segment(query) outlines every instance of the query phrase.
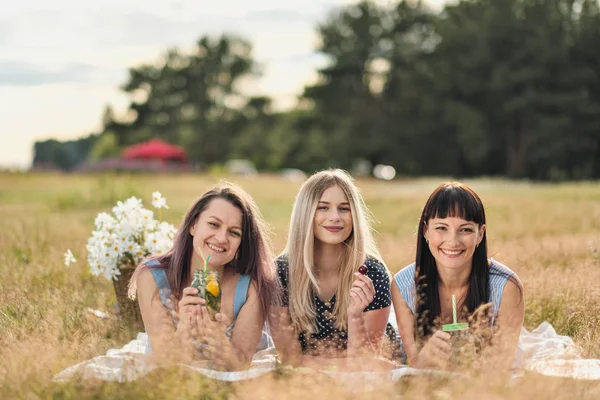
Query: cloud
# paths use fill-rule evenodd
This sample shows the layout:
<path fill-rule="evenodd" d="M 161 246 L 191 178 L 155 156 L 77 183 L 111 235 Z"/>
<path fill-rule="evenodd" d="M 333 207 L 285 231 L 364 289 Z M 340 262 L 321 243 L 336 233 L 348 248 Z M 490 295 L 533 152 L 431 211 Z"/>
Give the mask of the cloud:
<path fill-rule="evenodd" d="M 280 23 L 299 22 L 310 22 L 316 19 L 315 15 L 288 9 L 269 9 L 267 10 L 258 10 L 249 12 L 244 15 L 243 20 L 257 22 L 276 22 Z"/>
<path fill-rule="evenodd" d="M 94 37 L 94 45 L 109 46 L 133 47 L 143 45 L 166 45 L 178 43 L 187 38 L 191 42 L 197 38 L 201 31 L 207 30 L 211 31 L 218 28 L 218 17 L 212 18 L 207 16 L 195 21 L 181 21 L 141 11 L 124 13 L 111 11 L 105 11 L 90 17 L 90 26 L 86 29 L 87 33 Z"/>
<path fill-rule="evenodd" d="M 10 2 L 3 8 L 0 19 L 0 108 L 11 111 L 0 119 L 0 134 L 15 139 L 0 149 L 0 164 L 19 162 L 26 166 L 31 160 L 31 143 L 36 139 L 52 136 L 70 138 L 97 130 L 104 106 L 110 102 L 118 112 L 126 110 L 130 100 L 118 87 L 127 80 L 127 67 L 156 62 L 169 47 L 178 47 L 183 51 L 192 51 L 198 38 L 204 35 L 237 34 L 251 41 L 255 60 L 264 65 L 265 74 L 248 85 L 249 95 L 271 95 L 280 109 L 293 106 L 304 83 L 315 79 L 315 69 L 324 63 L 323 56 L 315 52 L 317 40 L 314 24 L 326 16 L 325 11 L 332 6 L 341 4 L 343 0 L 258 0 L 252 3 L 245 0 L 223 0 L 216 2 L 189 0 L 162 1 L 156 0 L 92 0 L 75 4 L 70 0 L 27 0 L 23 2 Z"/>
<path fill-rule="evenodd" d="M 0 46 L 3 46 L 7 44 L 13 30 L 13 28 L 9 22 L 5 20 L 0 20 Z"/>
<path fill-rule="evenodd" d="M 250 11 L 227 17 L 219 14 L 190 15 L 184 18 L 158 14 L 142 10 L 101 9 L 95 12 L 88 10 L 73 10 L 69 13 L 34 11 L 20 14 L 15 20 L 14 30 L 7 28 L 7 35 L 11 35 L 9 44 L 11 59 L 0 60 L 0 85 L 27 86 L 61 82 L 111 83 L 118 86 L 126 77 L 127 67 L 158 60 L 169 47 L 178 47 L 186 52 L 192 50 L 197 39 L 204 34 L 215 35 L 227 32 L 237 34 L 250 40 L 254 46 L 254 56 L 259 63 L 286 60 L 311 63 L 315 61 L 314 47 L 315 35 L 311 19 L 317 18 L 306 11 L 297 11 L 274 7 L 257 11 Z M 3 32 L 0 28 L 0 41 Z"/>
<path fill-rule="evenodd" d="M 63 140 L 86 136 L 90 133 L 99 131 L 102 113 L 106 104 L 111 104 L 118 110 L 126 109 L 129 99 L 113 85 L 80 83 L 53 83 L 44 85 L 26 86 L 8 86 L 0 88 L 0 110 L 7 110 L 0 119 L 0 138 L 4 146 L 0 146 L 0 165 L 28 167 L 31 162 L 33 141 L 52 138 Z"/>
<path fill-rule="evenodd" d="M 285 61 L 291 63 L 302 64 L 306 64 L 316 66 L 322 65 L 328 61 L 328 57 L 325 55 L 317 51 L 313 51 L 309 52 L 301 52 L 294 54 L 290 55 L 282 59 Z"/>
<path fill-rule="evenodd" d="M 98 69 L 92 65 L 80 63 L 69 63 L 60 69 L 55 71 L 51 71 L 30 63 L 18 60 L 0 60 L 0 85 L 9 86 L 29 86 L 53 83 L 78 82 L 93 82 L 95 79 L 95 75 Z"/>
<path fill-rule="evenodd" d="M 221 30 L 229 19 L 221 15 L 204 14 L 198 17 L 188 18 L 168 16 L 142 10 L 101 9 L 97 10 L 63 10 L 45 11 L 37 10 L 19 14 L 11 18 L 12 26 L 5 27 L 0 21 L 0 41 L 4 38 L 13 49 L 33 49 L 52 48 L 60 51 L 68 47 L 72 52 L 92 48 L 98 51 L 109 50 L 115 47 L 128 48 L 148 45 L 162 47 L 179 43 L 186 39 L 192 41 L 205 31 L 214 32 Z"/>
<path fill-rule="evenodd" d="M 89 23 L 86 27 L 86 34 L 94 36 L 94 45 L 103 47 L 117 45 L 123 47 L 132 47 L 146 45 L 171 45 L 193 43 L 201 36 L 207 34 L 235 33 L 250 38 L 256 34 L 286 35 L 298 31 L 313 30 L 313 21 L 316 17 L 312 14 L 283 9 L 268 9 L 270 10 L 253 11 L 237 16 L 230 16 L 219 14 L 205 14 L 181 18 L 167 17 L 143 11 L 125 12 L 113 10 L 101 12 L 89 18 Z"/>

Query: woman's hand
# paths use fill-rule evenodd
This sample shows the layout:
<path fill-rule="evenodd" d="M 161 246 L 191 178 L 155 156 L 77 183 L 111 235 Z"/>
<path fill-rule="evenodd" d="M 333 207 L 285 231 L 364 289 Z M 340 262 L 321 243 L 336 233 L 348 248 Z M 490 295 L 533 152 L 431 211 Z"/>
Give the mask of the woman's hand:
<path fill-rule="evenodd" d="M 209 312 L 206 306 L 195 307 L 197 308 L 193 312 L 193 323 L 192 327 L 196 330 L 201 341 L 205 343 L 210 343 L 217 339 L 219 340 L 225 336 L 225 331 L 229 325 L 230 321 L 225 314 L 219 313 L 215 313 L 215 320 L 211 319 Z"/>
<path fill-rule="evenodd" d="M 205 306 L 205 300 L 197 295 L 199 289 L 191 287 L 183 288 L 182 298 L 178 303 L 178 314 L 179 322 L 177 328 L 177 333 L 192 337 L 191 336 L 191 332 L 196 324 L 195 317 L 200 307 Z"/>
<path fill-rule="evenodd" d="M 371 279 L 367 276 L 357 272 L 354 272 L 355 279 L 350 290 L 350 304 L 348 308 L 348 318 L 354 318 L 362 316 L 364 309 L 373 301 L 375 294 L 375 290 Z"/>
<path fill-rule="evenodd" d="M 231 322 L 224 313 L 215 313 L 215 320 L 211 319 L 208 309 L 204 305 L 194 310 L 194 322 L 193 331 L 196 332 L 202 348 L 202 353 L 217 365 L 226 368 L 230 365 L 237 365 L 238 361 L 234 350 L 229 339 L 225 333 L 227 328 Z"/>
<path fill-rule="evenodd" d="M 437 368 L 444 369 L 449 359 L 452 350 L 451 346 L 448 342 L 451 337 L 449 333 L 442 331 L 436 331 L 428 340 L 424 347 L 423 347 L 419 353 L 416 366 L 419 368 Z"/>

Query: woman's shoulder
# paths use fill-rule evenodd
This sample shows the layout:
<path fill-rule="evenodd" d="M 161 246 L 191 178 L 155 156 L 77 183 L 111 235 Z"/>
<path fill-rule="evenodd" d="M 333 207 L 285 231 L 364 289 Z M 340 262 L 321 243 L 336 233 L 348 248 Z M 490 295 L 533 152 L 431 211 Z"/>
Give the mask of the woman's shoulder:
<path fill-rule="evenodd" d="M 404 267 L 395 274 L 394 277 L 397 280 L 407 280 L 414 281 L 416 269 L 416 263 L 412 263 Z"/>
<path fill-rule="evenodd" d="M 416 262 L 415 264 L 414 262 L 408 265 L 407 265 L 401 269 L 396 273 L 396 275 L 401 274 L 405 274 L 408 272 L 412 272 L 414 276 L 414 272 L 416 269 Z"/>
<path fill-rule="evenodd" d="M 157 269 L 165 269 L 165 264 L 158 259 L 153 257 L 143 259 L 136 268 L 135 273 L 136 278 L 139 274 L 143 273 L 147 275 L 152 274 L 152 270 Z"/>
<path fill-rule="evenodd" d="M 275 260 L 277 267 L 287 267 L 289 266 L 289 262 L 288 255 L 286 254 L 280 254 Z"/>
<path fill-rule="evenodd" d="M 155 258 L 150 258 L 143 260 L 137 268 L 136 275 L 138 283 L 140 279 L 150 282 L 156 287 L 160 289 L 170 289 L 170 287 L 166 272 L 166 263 L 162 260 Z"/>
<path fill-rule="evenodd" d="M 280 282 L 283 286 L 283 288 L 287 288 L 287 282 L 289 274 L 289 262 L 287 254 L 283 254 L 278 256 L 275 260 L 276 267 Z"/>
<path fill-rule="evenodd" d="M 495 275 L 500 275 L 508 277 L 514 277 L 518 279 L 517 275 L 514 271 L 504 264 L 492 258 L 489 259 L 490 270 L 490 274 Z"/>
<path fill-rule="evenodd" d="M 365 260 L 364 264 L 370 271 L 371 269 L 376 272 L 386 272 L 387 274 L 387 268 L 383 262 L 374 256 L 368 255 Z"/>
<path fill-rule="evenodd" d="M 289 266 L 289 260 L 287 255 L 286 254 L 282 254 L 275 259 L 276 268 L 279 275 L 285 274 L 286 275 L 288 274 Z"/>
<path fill-rule="evenodd" d="M 490 258 L 490 280 L 493 291 L 494 286 L 498 286 L 498 290 L 503 292 L 507 291 L 518 291 L 522 295 L 523 286 L 517 274 L 512 269 L 492 258 Z"/>
<path fill-rule="evenodd" d="M 391 279 L 391 275 L 388 270 L 384 263 L 380 260 L 376 258 L 371 256 L 367 256 L 363 265 L 367 267 L 366 275 L 372 280 L 376 288 L 384 288 L 388 291 Z"/>
<path fill-rule="evenodd" d="M 144 265 L 137 273 L 135 279 L 135 289 L 138 295 L 141 293 L 153 293 L 158 289 L 158 285 L 154 276 L 152 270 Z"/>
<path fill-rule="evenodd" d="M 165 266 L 163 264 L 159 259 L 155 258 L 147 258 L 141 262 L 141 266 L 145 267 L 156 268 L 161 268 Z"/>
<path fill-rule="evenodd" d="M 128 296 L 135 297 L 137 292 L 141 290 L 154 289 L 158 286 L 155 279 L 154 274 L 151 270 L 158 268 L 162 268 L 162 264 L 156 259 L 151 257 L 152 258 L 147 258 L 141 261 L 136 268 L 130 282 L 128 292 Z"/>

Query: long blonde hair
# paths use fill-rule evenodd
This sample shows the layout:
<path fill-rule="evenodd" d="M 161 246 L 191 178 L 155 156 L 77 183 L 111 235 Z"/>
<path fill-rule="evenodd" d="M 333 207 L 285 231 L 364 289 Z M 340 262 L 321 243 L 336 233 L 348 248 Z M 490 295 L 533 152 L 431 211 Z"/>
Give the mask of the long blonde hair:
<path fill-rule="evenodd" d="M 371 226 L 372 217 L 353 179 L 346 171 L 339 169 L 330 169 L 314 173 L 301 187 L 294 203 L 286 246 L 282 254 L 288 258 L 289 266 L 288 290 L 289 296 L 289 311 L 293 325 L 297 332 L 316 333 L 316 308 L 313 299 L 313 290 L 320 291 L 314 273 L 314 238 L 313 223 L 318 203 L 324 191 L 333 186 L 338 186 L 343 191 L 349 202 L 352 216 L 353 228 L 349 238 L 345 241 L 340 259 L 340 267 L 335 306 L 333 310 L 334 326 L 338 329 L 347 329 L 348 323 L 347 309 L 350 301 L 350 289 L 354 278 L 353 274 L 365 262 L 367 255 L 382 260 L 375 243 Z"/>

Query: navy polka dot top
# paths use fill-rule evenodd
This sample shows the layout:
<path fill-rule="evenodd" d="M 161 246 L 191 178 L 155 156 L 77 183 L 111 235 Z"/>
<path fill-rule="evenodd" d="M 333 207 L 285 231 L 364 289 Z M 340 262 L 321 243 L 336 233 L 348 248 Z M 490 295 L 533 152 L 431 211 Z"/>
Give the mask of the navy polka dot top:
<path fill-rule="evenodd" d="M 304 354 L 315 355 L 325 353 L 346 351 L 348 339 L 347 330 L 340 330 L 335 327 L 333 314 L 336 298 L 335 294 L 329 301 L 322 301 L 313 291 L 313 299 L 315 303 L 317 324 L 317 332 L 312 334 L 300 333 L 298 337 Z M 364 312 L 389 307 L 391 303 L 390 279 L 385 266 L 375 258 L 368 257 L 364 264 L 367 268 L 367 275 L 373 282 L 375 293 L 373 301 L 365 308 Z M 283 306 L 289 306 L 288 284 L 289 264 L 286 256 L 281 256 L 276 260 L 278 273 L 283 289 Z"/>

